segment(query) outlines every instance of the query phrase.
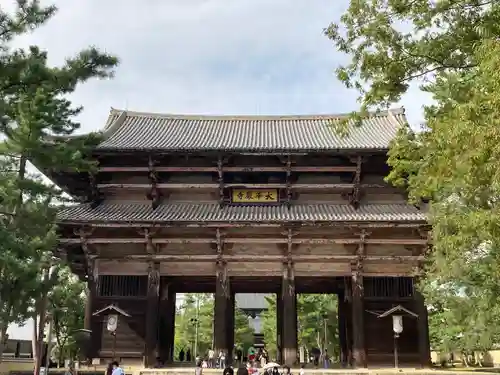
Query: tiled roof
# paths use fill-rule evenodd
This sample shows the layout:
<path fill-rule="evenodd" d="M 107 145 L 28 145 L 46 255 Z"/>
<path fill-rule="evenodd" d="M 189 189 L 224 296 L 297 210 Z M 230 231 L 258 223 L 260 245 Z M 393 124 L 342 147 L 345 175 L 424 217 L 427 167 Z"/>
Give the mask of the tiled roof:
<path fill-rule="evenodd" d="M 375 204 L 363 205 L 356 209 L 349 205 L 337 204 L 306 204 L 294 205 L 289 209 L 284 205 L 276 206 L 227 206 L 220 208 L 218 204 L 208 203 L 176 203 L 160 205 L 154 211 L 150 204 L 136 203 L 125 203 L 121 204 L 105 202 L 93 209 L 89 204 L 84 204 L 65 208 L 58 213 L 58 222 L 113 222 L 117 223 L 134 222 L 156 223 L 167 222 L 289 222 L 293 221 L 306 222 L 329 222 L 333 221 L 362 222 L 374 221 L 383 222 L 405 222 L 426 221 L 425 214 L 414 207 L 407 204 Z"/>
<path fill-rule="evenodd" d="M 289 116 L 186 116 L 131 112 L 113 109 L 110 114 L 104 134 L 106 139 L 97 147 L 102 150 L 141 150 L 186 151 L 208 151 L 213 150 L 259 152 L 328 151 L 355 149 L 387 149 L 391 140 L 395 137 L 397 131 L 405 121 L 404 110 L 399 109 L 375 113 L 364 119 L 360 127 L 350 124 L 347 137 L 339 134 L 332 125 L 338 122 L 347 115 Z"/>

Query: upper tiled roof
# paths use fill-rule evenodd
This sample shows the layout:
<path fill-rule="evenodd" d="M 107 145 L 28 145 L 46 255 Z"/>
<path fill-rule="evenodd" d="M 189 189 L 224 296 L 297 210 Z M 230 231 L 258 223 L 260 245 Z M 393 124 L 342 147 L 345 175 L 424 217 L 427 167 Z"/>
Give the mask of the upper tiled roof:
<path fill-rule="evenodd" d="M 261 152 L 326 151 L 364 149 L 383 150 L 388 149 L 389 143 L 395 136 L 398 129 L 405 122 L 404 109 L 399 109 L 375 113 L 364 119 L 359 127 L 350 124 L 347 137 L 337 133 L 332 125 L 348 115 L 284 116 L 185 116 L 134 112 L 112 109 L 105 130 L 105 139 L 97 148 L 103 150 L 148 150 L 179 151 L 207 151 L 211 150 Z"/>
<path fill-rule="evenodd" d="M 286 222 L 372 222 L 424 222 L 426 218 L 425 214 L 409 204 L 371 204 L 363 205 L 356 209 L 350 205 L 336 204 L 295 204 L 289 209 L 284 205 L 274 206 L 227 206 L 220 208 L 218 204 L 210 203 L 173 203 L 160 205 L 154 211 L 149 203 L 115 203 L 105 202 L 92 210 L 90 204 L 84 204 L 68 207 L 58 213 L 58 222 L 104 222 L 127 223 L 131 222 L 142 223 L 189 222 Z"/>

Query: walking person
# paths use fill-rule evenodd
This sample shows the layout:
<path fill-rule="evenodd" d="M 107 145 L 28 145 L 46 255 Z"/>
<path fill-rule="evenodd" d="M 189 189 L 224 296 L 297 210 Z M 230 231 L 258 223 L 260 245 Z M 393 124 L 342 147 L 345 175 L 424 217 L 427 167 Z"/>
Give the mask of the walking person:
<path fill-rule="evenodd" d="M 202 362 L 201 360 L 197 360 L 195 364 L 196 366 L 195 371 L 195 375 L 202 375 L 203 371 Z"/>
<path fill-rule="evenodd" d="M 75 370 L 73 362 L 72 364 L 71 362 L 68 366 L 68 368 L 66 372 L 65 371 L 65 375 L 75 375 Z"/>
<path fill-rule="evenodd" d="M 219 353 L 219 364 L 220 368 L 225 368 L 226 366 L 226 357 L 224 351 L 221 350 Z"/>
<path fill-rule="evenodd" d="M 329 355 L 326 348 L 325 347 L 323 354 L 323 361 L 324 369 L 328 369 L 329 367 L 329 359 L 330 361 Z"/>
<path fill-rule="evenodd" d="M 124 370 L 120 367 L 118 362 L 117 361 L 113 361 L 115 362 L 112 362 L 113 372 L 112 370 L 112 375 L 125 375 Z"/>
<path fill-rule="evenodd" d="M 215 352 L 211 347 L 208 352 L 208 364 L 209 368 L 214 368 L 215 366 Z"/>

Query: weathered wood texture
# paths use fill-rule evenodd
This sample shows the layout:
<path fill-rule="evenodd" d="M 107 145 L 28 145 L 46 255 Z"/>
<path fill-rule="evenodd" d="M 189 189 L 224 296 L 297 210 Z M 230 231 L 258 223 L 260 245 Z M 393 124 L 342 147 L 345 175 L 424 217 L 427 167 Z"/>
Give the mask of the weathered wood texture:
<path fill-rule="evenodd" d="M 116 358 L 142 358 L 145 353 L 145 337 L 146 331 L 145 327 L 146 315 L 146 308 L 144 303 L 138 303 L 138 299 L 133 298 L 114 300 L 115 305 L 116 305 L 128 313 L 132 317 L 119 317 L 116 333 L 116 343 L 114 338 L 107 329 L 107 316 L 96 317 L 96 321 L 101 325 L 101 345 L 99 355 L 102 358 L 113 358 L 113 352 Z M 109 305 L 110 301 L 105 299 L 97 299 L 95 308 L 100 309 Z"/>
<path fill-rule="evenodd" d="M 394 337 L 392 317 L 378 318 L 374 312 L 384 312 L 397 305 L 401 304 L 409 309 L 413 309 L 412 303 L 395 300 L 381 302 L 369 301 L 365 301 L 365 310 L 364 314 L 365 330 L 365 339 L 367 355 L 367 359 L 370 365 L 385 365 L 390 366 L 394 364 Z M 419 367 L 421 359 L 419 355 L 418 338 L 419 337 L 416 318 L 404 316 L 403 321 L 404 328 L 398 340 L 399 365 L 404 366 L 415 366 Z"/>

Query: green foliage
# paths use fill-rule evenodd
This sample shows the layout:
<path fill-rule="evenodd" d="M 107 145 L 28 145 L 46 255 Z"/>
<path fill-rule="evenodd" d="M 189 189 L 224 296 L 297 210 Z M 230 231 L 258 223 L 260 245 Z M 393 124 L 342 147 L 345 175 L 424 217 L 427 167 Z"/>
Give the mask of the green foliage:
<path fill-rule="evenodd" d="M 486 38 L 494 39 L 500 35 L 500 3 L 493 0 L 478 1 L 474 0 L 444 0 L 438 1 L 416 0 L 377 0 L 367 1 L 351 0 L 347 12 L 343 14 L 339 24 L 332 23 L 325 31 L 326 35 L 334 41 L 336 48 L 350 57 L 350 63 L 337 69 L 337 77 L 348 87 L 357 89 L 360 93 L 360 100 L 363 110 L 373 106 L 377 107 L 386 106 L 398 101 L 408 89 L 410 83 L 419 79 L 432 82 L 439 80 L 450 72 L 467 72 L 476 66 L 475 52 L 478 45 Z"/>
<path fill-rule="evenodd" d="M 338 69 L 338 76 L 346 85 L 359 91 L 362 111 L 370 107 L 384 107 L 399 100 L 413 81 L 420 81 L 422 90 L 432 95 L 435 103 L 424 108 L 426 125 L 419 133 L 403 128 L 389 151 L 389 164 L 393 169 L 387 180 L 407 190 L 411 202 L 429 201 L 433 243 L 423 275 L 421 288 L 433 310 L 430 317 L 431 336 L 435 348 L 466 350 L 486 350 L 499 343 L 500 311 L 500 280 L 499 267 L 500 221 L 498 201 L 500 181 L 498 162 L 500 155 L 500 44 L 500 1 L 450 0 L 431 2 L 425 0 L 363 1 L 352 0 L 349 9 L 341 18 L 341 24 L 330 26 L 326 32 L 340 50 L 350 55 L 351 63 Z"/>
<path fill-rule="evenodd" d="M 56 11 L 54 6 L 43 7 L 38 0 L 18 0 L 16 10 L 11 14 L 0 8 L 0 222 L 0 342 L 9 323 L 23 320 L 30 315 L 37 316 L 44 310 L 44 303 L 39 297 L 55 285 L 52 280 L 42 284 L 42 275 L 54 261 L 53 252 L 58 242 L 54 222 L 55 212 L 54 199 L 60 198 L 60 190 L 47 184 L 31 172 L 29 160 L 67 170 L 87 170 L 93 167 L 84 157 L 89 145 L 95 143 L 96 136 L 77 138 L 69 138 L 81 125 L 74 121 L 74 116 L 80 113 L 83 108 L 72 105 L 67 95 L 72 93 L 78 85 L 92 78 L 110 78 L 118 61 L 114 56 L 99 52 L 96 48 L 89 48 L 66 60 L 64 65 L 57 67 L 48 66 L 47 52 L 33 45 L 26 50 L 13 48 L 11 44 L 14 38 L 45 24 Z M 2 350 L 0 343 L 0 359 Z"/>
<path fill-rule="evenodd" d="M 261 322 L 262 332 L 264 335 L 264 339 L 265 347 L 268 353 L 270 359 L 273 360 L 277 358 L 277 322 L 276 299 L 276 295 L 274 294 L 269 296 L 266 296 L 266 298 L 268 309 L 261 314 Z"/>
<path fill-rule="evenodd" d="M 214 300 L 212 295 L 204 294 L 185 294 L 183 305 L 176 313 L 175 336 L 174 342 L 175 348 L 175 359 L 183 348 L 185 352 L 189 347 L 194 355 L 194 346 L 196 334 L 196 319 L 198 319 L 198 354 L 205 355 L 213 345 Z M 246 348 L 252 345 L 254 339 L 253 334 L 253 330 L 249 325 L 246 315 L 241 310 L 235 309 L 235 343 L 241 347 Z M 198 313 L 197 312 L 197 301 L 199 302 Z"/>
<path fill-rule="evenodd" d="M 298 345 L 309 351 L 313 348 L 323 348 L 325 341 L 325 316 L 326 318 L 326 347 L 331 356 L 338 355 L 339 351 L 338 325 L 337 316 L 337 296 L 316 294 L 301 294 L 297 296 L 298 341 Z M 277 358 L 277 326 L 276 303 L 276 295 L 266 297 L 268 304 L 268 310 L 262 314 L 262 324 L 266 348 L 271 358 Z"/>
<path fill-rule="evenodd" d="M 72 274 L 69 269 L 65 268 L 58 273 L 57 283 L 54 287 L 49 295 L 49 311 L 52 317 L 53 325 L 53 333 L 55 338 L 57 358 L 59 363 L 63 363 L 65 359 L 72 359 L 76 357 L 79 349 L 73 335 L 76 330 L 84 328 L 84 318 L 86 299 L 85 290 L 86 292 L 85 284 Z"/>

